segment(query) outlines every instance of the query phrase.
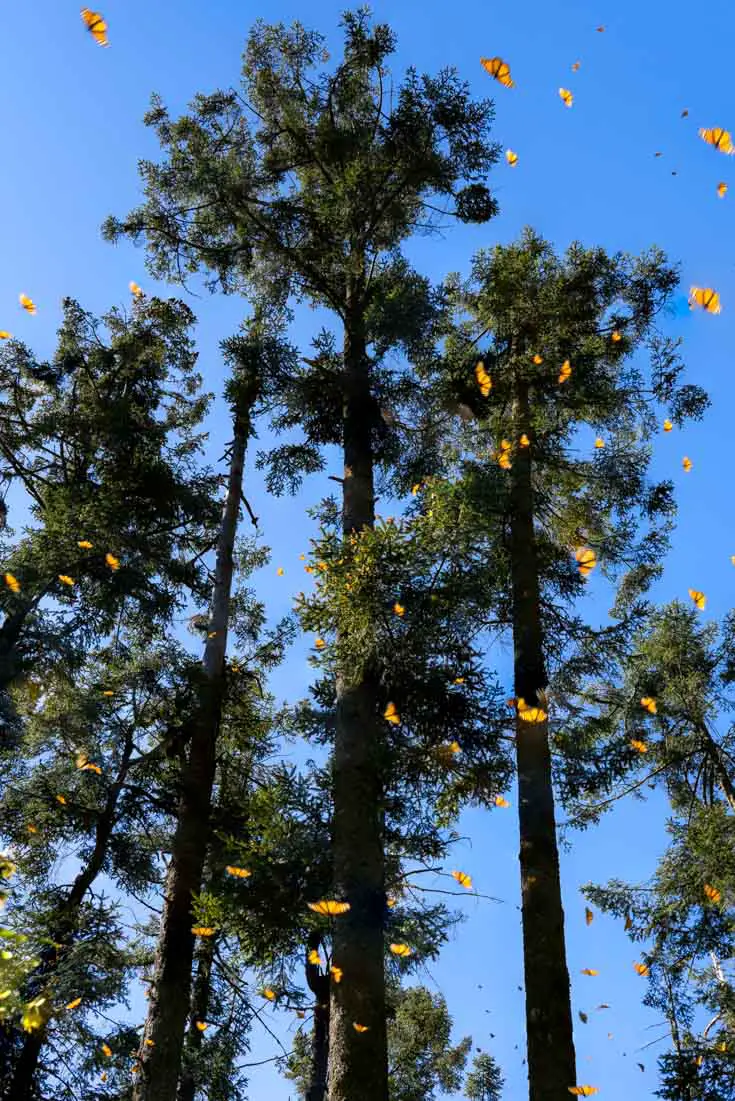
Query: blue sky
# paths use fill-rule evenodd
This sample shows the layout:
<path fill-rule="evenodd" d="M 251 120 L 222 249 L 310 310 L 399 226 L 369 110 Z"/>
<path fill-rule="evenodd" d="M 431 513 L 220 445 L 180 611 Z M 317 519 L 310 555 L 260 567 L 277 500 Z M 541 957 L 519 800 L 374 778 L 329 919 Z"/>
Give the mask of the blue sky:
<path fill-rule="evenodd" d="M 691 377 L 709 389 L 714 404 L 703 423 L 659 438 L 655 473 L 674 478 L 680 509 L 678 529 L 657 598 L 685 597 L 688 586 L 705 590 L 709 599 L 706 615 L 718 617 L 730 609 L 735 536 L 721 484 L 732 476 L 730 357 L 735 297 L 731 241 L 735 190 L 720 200 L 715 190 L 720 179 L 734 184 L 732 161 L 699 141 L 698 127 L 735 126 L 731 73 L 735 8 L 724 0 L 713 0 L 706 13 L 682 0 L 573 0 L 494 5 L 472 0 L 452 7 L 441 0 L 375 2 L 375 16 L 389 21 L 400 38 L 393 69 L 457 67 L 478 96 L 492 95 L 496 102 L 495 139 L 520 155 L 516 169 L 500 163 L 490 178 L 502 212 L 489 226 L 452 229 L 443 241 L 416 242 L 409 251 L 420 269 L 435 279 L 452 270 L 467 271 L 473 250 L 514 239 L 528 223 L 562 249 L 573 240 L 634 252 L 656 243 L 682 265 L 682 296 L 666 328 L 683 336 Z M 29 343 L 40 356 L 52 353 L 62 297 L 70 294 L 96 314 L 128 300 L 127 281 L 134 279 L 150 292 L 181 294 L 197 313 L 200 366 L 209 388 L 219 391 L 224 372 L 217 343 L 239 327 L 244 305 L 236 299 L 197 298 L 153 284 L 145 272 L 142 250 L 104 244 L 98 228 L 107 213 L 124 214 L 139 200 L 137 159 L 156 156 L 155 142 L 141 122 L 151 92 L 159 91 L 175 115 L 195 93 L 237 82 L 244 36 L 257 16 L 289 22 L 296 17 L 325 33 L 333 54 L 339 46 L 339 3 L 315 0 L 308 6 L 282 0 L 249 4 L 226 0 L 104 0 L 111 46 L 100 50 L 83 30 L 78 5 L 67 0 L 36 0 L 32 19 L 22 3 L 0 8 L 0 126 L 4 160 L 0 180 L 0 326 Z M 577 1026 L 579 1080 L 600 1086 L 600 1098 L 653 1097 L 656 1047 L 639 1052 L 662 1031 L 639 1002 L 646 986 L 631 968 L 637 956 L 619 924 L 600 916 L 586 929 L 579 885 L 591 879 L 646 877 L 664 843 L 665 805 L 655 796 L 647 803 L 627 803 L 592 833 L 576 837 L 563 859 L 569 954 L 575 1011 L 608 1001 L 612 1008 Z M 512 811 L 465 814 L 456 865 L 472 872 L 478 890 L 505 899 L 501 905 L 466 898 L 462 903 L 467 921 L 424 980 L 446 993 L 459 1036 L 469 1033 L 497 1056 L 507 1077 L 507 1098 L 522 1097 L 525 1081 L 516 822 Z M 304 576 L 297 554 L 308 549 L 309 527 L 302 508 L 320 497 L 327 483 L 316 478 L 296 500 L 268 500 L 250 461 L 247 490 L 275 558 L 257 581 L 274 619 L 287 609 Z M 274 691 L 291 699 L 304 695 L 309 677 L 305 646 L 299 646 L 273 680 Z M 718 318 L 689 313 L 684 299 L 691 283 L 716 288 L 724 310 Z M 252 1095 L 286 1101 L 294 1092 L 269 1065 L 252 1071 Z M 509 61 L 517 87 L 507 91 L 486 77 L 478 58 L 497 54 Z M 229 430 L 220 405 L 212 419 L 212 459 L 220 455 Z M 298 314 L 291 337 L 305 349 L 313 333 L 314 314 Z M 253 1033 L 253 1060 L 275 1053 L 268 1035 Z M 21 290 L 36 300 L 39 314 L 29 318 L 17 305 Z M 557 96 L 560 85 L 574 91 L 574 107 L 568 111 Z M 595 615 L 606 597 L 598 587 L 589 598 Z M 490 657 L 507 676 L 507 649 Z M 695 463 L 689 476 L 680 467 L 685 453 Z M 599 968 L 598 979 L 580 976 L 583 967 Z M 267 1009 L 268 1019 L 280 1029 L 278 1012 Z"/>

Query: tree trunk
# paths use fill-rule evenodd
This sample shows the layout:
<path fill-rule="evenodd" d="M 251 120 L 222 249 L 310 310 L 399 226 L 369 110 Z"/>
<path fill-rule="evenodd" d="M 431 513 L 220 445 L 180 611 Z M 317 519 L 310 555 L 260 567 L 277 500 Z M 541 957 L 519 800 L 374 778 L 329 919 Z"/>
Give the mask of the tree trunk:
<path fill-rule="evenodd" d="M 315 998 L 312 1038 L 312 1061 L 310 1082 L 305 1095 L 305 1101 L 325 1101 L 327 1088 L 329 1047 L 330 993 L 330 983 L 329 974 L 321 974 L 318 965 L 310 963 L 308 958 L 310 951 L 319 949 L 321 942 L 321 934 L 312 932 L 307 943 L 307 955 L 305 967 L 307 983 Z"/>
<path fill-rule="evenodd" d="M 88 863 L 78 874 L 63 905 L 59 908 L 51 939 L 62 948 L 50 946 L 42 951 L 40 964 L 30 979 L 35 997 L 58 965 L 59 955 L 70 945 L 77 930 L 80 908 L 86 894 L 102 870 L 116 821 L 117 804 L 127 776 L 133 748 L 132 736 L 128 734 L 116 780 L 108 795 L 104 810 L 97 821 L 94 847 Z M 31 1101 L 36 1096 L 35 1081 L 41 1053 L 48 1033 L 45 1026 L 25 1035 L 16 1059 L 7 1095 L 8 1101 Z"/>
<path fill-rule="evenodd" d="M 177 1101 L 194 1101 L 197 1084 L 195 1069 L 196 1060 L 201 1048 L 203 1034 L 196 1026 L 197 1021 L 205 1022 L 208 1013 L 211 987 L 211 979 L 215 942 L 213 938 L 204 939 L 197 953 L 197 970 L 192 993 L 189 1028 L 185 1040 L 184 1065 L 179 1086 Z"/>
<path fill-rule="evenodd" d="M 333 860 L 336 897 L 350 901 L 350 911 L 334 920 L 333 962 L 344 971 L 344 981 L 331 984 L 329 1059 L 329 1101 L 388 1101 L 383 926 L 385 910 L 381 754 L 383 731 L 376 704 L 376 694 L 366 672 L 356 681 L 350 679 L 347 669 L 337 676 L 336 726 L 333 761 Z M 344 468 L 343 493 L 343 538 L 374 527 L 374 500 L 371 399 L 364 322 L 359 309 L 352 310 L 348 292 L 344 344 L 344 378 L 345 386 L 343 432 Z M 368 1032 L 356 1032 L 354 1024 L 367 1025 Z"/>
<path fill-rule="evenodd" d="M 576 1084 L 576 1076 L 569 974 L 567 968 L 550 754 L 547 722 L 533 723 L 516 718 L 524 962 L 530 1101 L 561 1101 Z M 540 594 L 534 528 L 531 448 L 516 448 L 511 474 L 511 552 L 515 694 L 532 706 L 538 703 L 537 691 L 547 688 L 540 609 Z M 527 383 L 517 381 L 512 418 L 515 438 L 530 432 Z"/>
<path fill-rule="evenodd" d="M 218 541 L 208 637 L 205 645 L 200 703 L 193 721 L 189 755 L 182 772 L 180 801 L 168 873 L 147 1018 L 138 1057 L 139 1070 L 133 1092 L 134 1101 L 175 1101 L 191 994 L 194 947 L 192 898 L 200 892 L 209 839 L 209 828 L 216 759 L 216 745 L 223 697 L 225 657 L 233 567 L 233 552 L 242 492 L 244 460 L 249 430 L 249 415 L 236 416 L 227 493 Z"/>

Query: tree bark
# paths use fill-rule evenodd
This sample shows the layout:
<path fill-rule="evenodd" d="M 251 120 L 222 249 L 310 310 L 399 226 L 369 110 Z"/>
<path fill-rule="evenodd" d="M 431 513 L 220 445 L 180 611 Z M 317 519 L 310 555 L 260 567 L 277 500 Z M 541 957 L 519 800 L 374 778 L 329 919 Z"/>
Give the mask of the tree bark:
<path fill-rule="evenodd" d="M 517 715 L 516 724 L 524 962 L 530 1101 L 561 1101 L 576 1084 L 576 1074 L 569 974 L 567 967 L 548 728 L 548 724 L 523 721 Z M 511 552 L 515 694 L 533 707 L 538 701 L 537 692 L 547 687 L 534 524 L 531 448 L 516 448 L 511 473 Z M 521 380 L 516 381 L 513 409 L 514 437 L 530 432 L 528 386 Z"/>
<path fill-rule="evenodd" d="M 57 912 L 56 924 L 50 938 L 63 948 L 50 946 L 42 951 L 40 964 L 31 978 L 35 994 L 42 989 L 45 982 L 57 966 L 60 954 L 70 945 L 78 927 L 80 908 L 85 896 L 102 870 L 116 822 L 117 804 L 127 776 L 133 749 L 132 732 L 129 731 L 115 782 L 108 794 L 104 809 L 97 822 L 93 851 L 86 865 L 78 874 L 63 905 Z M 7 1101 L 31 1101 L 37 1095 L 35 1080 L 43 1047 L 47 1037 L 47 1029 L 45 1026 L 25 1035 L 16 1059 L 7 1095 Z"/>
<path fill-rule="evenodd" d="M 333 818 L 332 837 L 335 897 L 349 901 L 351 909 L 334 920 L 333 955 L 335 965 L 343 969 L 344 981 L 331 984 L 329 1051 L 329 1101 L 388 1101 L 383 925 L 385 910 L 381 754 L 383 735 L 373 684 L 367 671 L 355 682 L 345 669 L 337 677 L 336 727 L 333 760 Z M 359 306 L 353 309 L 353 288 L 348 286 L 344 341 L 343 486 L 343 537 L 349 537 L 374 527 L 374 485 L 370 378 L 363 316 Z M 354 1024 L 367 1025 L 367 1032 L 356 1032 Z"/>
<path fill-rule="evenodd" d="M 248 413 L 236 415 L 227 492 L 218 542 L 209 628 L 203 659 L 203 680 L 198 711 L 193 720 L 189 754 L 182 771 L 180 801 L 168 872 L 148 1012 L 138 1057 L 139 1070 L 133 1092 L 133 1101 L 175 1101 L 181 1067 L 185 1031 L 190 1004 L 194 950 L 192 899 L 201 889 L 209 839 L 209 830 L 216 761 L 216 745 L 222 706 L 228 620 L 233 571 L 233 555 L 242 491 L 245 450 L 250 428 Z"/>
<path fill-rule="evenodd" d="M 310 1082 L 306 1092 L 305 1101 L 326 1101 L 329 1049 L 330 995 L 330 981 L 329 974 L 321 974 L 318 965 L 310 963 L 308 958 L 310 951 L 319 949 L 321 942 L 321 934 L 312 932 L 307 942 L 305 970 L 307 983 L 315 998 L 312 1037 L 312 1057 Z"/>
<path fill-rule="evenodd" d="M 195 1026 L 197 1021 L 205 1022 L 208 1013 L 211 987 L 211 979 L 215 942 L 212 937 L 203 941 L 197 953 L 197 970 L 192 993 L 189 1027 L 185 1040 L 185 1059 L 179 1087 L 177 1101 L 194 1101 L 197 1085 L 196 1075 L 194 1068 L 197 1057 L 201 1049 L 203 1033 Z"/>

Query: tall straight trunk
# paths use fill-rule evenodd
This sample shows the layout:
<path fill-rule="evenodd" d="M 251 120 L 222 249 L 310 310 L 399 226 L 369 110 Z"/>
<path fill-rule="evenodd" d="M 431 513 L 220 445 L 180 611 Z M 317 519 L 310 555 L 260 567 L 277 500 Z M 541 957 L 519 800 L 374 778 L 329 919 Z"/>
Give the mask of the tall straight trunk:
<path fill-rule="evenodd" d="M 337 677 L 336 727 L 333 760 L 333 817 L 332 838 L 334 881 L 337 897 L 349 900 L 351 910 L 334 920 L 333 947 L 334 964 L 343 970 L 344 981 L 331 984 L 329 1059 L 329 1101 L 388 1101 L 383 927 L 385 906 L 381 758 L 383 733 L 369 672 L 354 682 L 346 671 Z M 344 477 L 343 482 L 343 538 L 374 527 L 374 497 L 371 394 L 363 314 L 355 307 L 348 286 L 344 342 L 344 374 L 345 392 L 343 422 Z M 357 1032 L 355 1024 L 367 1026 L 367 1031 Z"/>
<path fill-rule="evenodd" d="M 569 974 L 567 967 L 550 753 L 547 722 L 533 723 L 516 718 L 516 735 L 519 800 L 520 854 L 527 1035 L 530 1101 L 561 1101 L 576 1084 L 576 1074 Z M 517 448 L 511 472 L 511 546 L 515 695 L 533 707 L 538 701 L 537 692 L 547 687 L 540 608 L 540 596 L 534 525 L 531 448 Z M 528 385 L 517 379 L 513 407 L 514 438 L 530 432 Z"/>
<path fill-rule="evenodd" d="M 77 931 L 81 906 L 86 895 L 103 868 L 116 821 L 117 806 L 128 772 L 133 749 L 132 737 L 128 734 L 116 779 L 108 794 L 105 806 L 96 824 L 94 846 L 88 862 L 78 873 L 64 902 L 58 907 L 51 940 L 62 948 L 49 946 L 42 952 L 40 964 L 31 978 L 35 992 L 42 990 L 45 983 L 53 974 L 59 962 L 59 954 L 69 947 Z M 35 1079 L 48 1030 L 44 1026 L 25 1035 L 16 1057 L 7 1095 L 7 1101 L 31 1101 L 37 1094 Z"/>
<path fill-rule="evenodd" d="M 327 1088 L 329 1047 L 330 991 L 330 983 L 329 974 L 321 974 L 319 966 L 309 962 L 309 952 L 320 949 L 321 937 L 319 933 L 312 933 L 307 941 L 305 970 L 307 983 L 315 998 L 311 1047 L 311 1069 L 309 1085 L 306 1092 L 305 1101 L 325 1101 Z"/>
<path fill-rule="evenodd" d="M 210 818 L 216 759 L 216 745 L 222 706 L 227 633 L 233 570 L 233 553 L 242 493 L 244 459 L 250 424 L 248 414 L 236 414 L 228 484 L 217 546 L 215 573 L 208 634 L 203 659 L 203 681 L 198 711 L 192 722 L 189 754 L 182 771 L 180 800 L 168 872 L 148 1012 L 138 1057 L 139 1070 L 133 1092 L 134 1101 L 175 1101 L 182 1060 L 184 1037 L 190 1004 L 194 950 L 192 899 L 201 889 L 209 839 Z"/>
<path fill-rule="evenodd" d="M 185 1038 L 184 1065 L 178 1090 L 177 1101 L 194 1101 L 197 1085 L 195 1070 L 196 1059 L 201 1049 L 203 1034 L 197 1027 L 197 1022 L 205 1022 L 209 1008 L 211 989 L 211 981 L 215 942 L 213 938 L 207 938 L 201 943 L 197 952 L 197 970 L 192 992 L 189 1027 Z"/>

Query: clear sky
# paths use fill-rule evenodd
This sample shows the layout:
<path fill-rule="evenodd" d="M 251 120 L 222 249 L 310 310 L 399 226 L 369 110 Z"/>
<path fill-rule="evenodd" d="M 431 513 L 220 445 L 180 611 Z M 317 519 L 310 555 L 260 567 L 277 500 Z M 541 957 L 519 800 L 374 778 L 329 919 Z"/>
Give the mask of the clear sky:
<path fill-rule="evenodd" d="M 562 249 L 572 240 L 635 252 L 655 243 L 682 264 L 682 295 L 666 328 L 683 336 L 691 377 L 709 389 L 714 405 L 702 424 L 659 438 L 655 473 L 674 478 L 680 509 L 679 525 L 658 599 L 685 598 L 688 586 L 706 591 L 707 616 L 722 616 L 731 606 L 735 545 L 730 506 L 732 393 L 728 355 L 735 311 L 732 247 L 734 191 L 718 199 L 718 181 L 734 183 L 732 162 L 697 138 L 698 127 L 735 126 L 731 52 L 735 29 L 735 7 L 727 0 L 713 0 L 706 10 L 681 0 L 578 0 L 448 4 L 443 0 L 381 0 L 372 7 L 400 36 L 395 72 L 410 64 L 428 72 L 455 65 L 478 95 L 496 100 L 495 138 L 520 156 L 516 169 L 500 163 L 490 179 L 502 211 L 487 227 L 464 227 L 410 249 L 415 262 L 434 279 L 452 270 L 466 271 L 474 249 L 512 240 L 528 223 Z M 196 92 L 236 83 L 245 36 L 254 18 L 302 22 L 324 32 L 334 55 L 339 46 L 339 4 L 328 0 L 241 3 L 234 0 L 104 0 L 111 48 L 99 49 L 82 27 L 77 2 L 39 0 L 32 6 L 5 3 L 0 10 L 0 132 L 3 144 L 0 177 L 0 326 L 29 343 L 40 356 L 52 353 L 62 297 L 70 294 L 95 314 L 128 301 L 128 281 L 133 278 L 149 292 L 181 294 L 197 313 L 200 362 L 208 387 L 219 391 L 224 372 L 217 343 L 236 330 L 244 312 L 238 299 L 195 298 L 151 283 L 140 250 L 103 243 L 98 227 L 107 213 L 125 214 L 140 199 L 136 160 L 157 155 L 154 140 L 141 123 L 151 92 L 158 91 L 176 114 Z M 655 1016 L 640 1005 L 646 984 L 632 970 L 637 954 L 619 925 L 601 915 L 586 929 L 580 883 L 646 877 L 664 843 L 665 804 L 656 796 L 647 803 L 627 803 L 592 833 L 575 837 L 562 862 L 575 1013 L 607 1001 L 612 1007 L 577 1025 L 578 1080 L 600 1086 L 600 1098 L 653 1098 L 656 1046 L 641 1050 L 663 1032 Z M 472 873 L 478 890 L 502 898 L 502 905 L 465 898 L 466 923 L 424 980 L 446 993 L 458 1036 L 470 1034 L 501 1061 L 512 1101 L 525 1095 L 516 822 L 512 810 L 465 814 L 460 831 L 467 837 L 453 864 Z M 298 558 L 311 534 L 302 507 L 324 493 L 326 482 L 316 478 L 297 500 L 269 501 L 250 462 L 247 491 L 275 557 L 257 581 L 273 620 L 287 609 L 304 576 Z M 304 694 L 310 674 L 301 645 L 273 680 L 274 691 L 293 700 Z M 253 1071 L 251 1096 L 284 1101 L 294 1092 L 269 1065 Z M 723 313 L 716 317 L 688 313 L 685 296 L 691 284 L 713 287 L 721 294 Z M 483 73 L 478 58 L 495 54 L 509 61 L 517 87 L 506 91 Z M 221 455 L 229 429 L 220 404 L 212 420 L 212 459 Z M 307 351 L 315 316 L 305 310 L 298 315 L 291 337 Z M 252 1059 L 263 1059 L 276 1052 L 267 1034 L 255 1032 Z M 39 314 L 30 318 L 17 305 L 21 290 L 35 299 Z M 558 98 L 560 85 L 575 93 L 571 111 Z M 507 676 L 508 650 L 491 657 Z M 687 476 L 680 465 L 686 453 L 695 465 Z M 583 967 L 598 968 L 598 978 L 580 976 Z M 265 1011 L 277 1028 L 278 1011 Z M 606 596 L 596 589 L 595 606 Z"/>

